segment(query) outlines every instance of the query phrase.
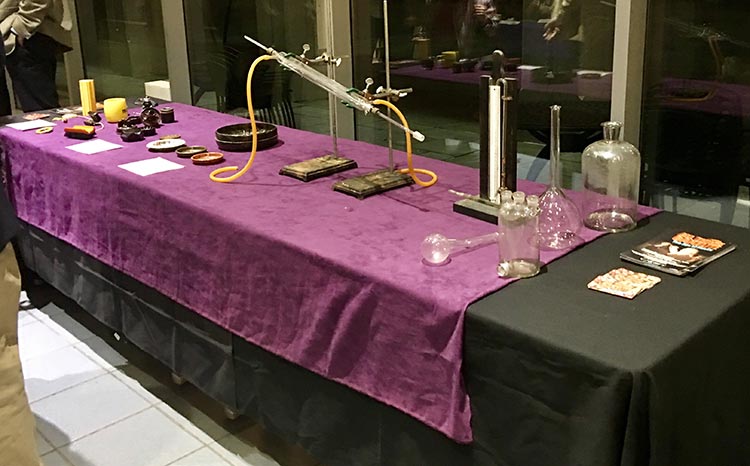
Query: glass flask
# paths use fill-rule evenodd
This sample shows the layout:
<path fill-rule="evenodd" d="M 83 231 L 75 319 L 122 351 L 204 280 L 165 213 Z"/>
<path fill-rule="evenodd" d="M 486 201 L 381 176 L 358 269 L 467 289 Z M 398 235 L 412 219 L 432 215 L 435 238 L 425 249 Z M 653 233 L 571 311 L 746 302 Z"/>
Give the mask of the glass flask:
<path fill-rule="evenodd" d="M 639 151 L 631 144 L 620 140 L 622 123 L 611 121 L 602 124 L 604 139 L 591 144 L 582 153 L 582 168 L 585 198 L 584 205 L 584 224 L 589 228 L 600 231 L 619 232 L 631 230 L 636 226 L 641 162 Z"/>
<path fill-rule="evenodd" d="M 540 198 L 539 238 L 540 246 L 544 249 L 558 250 L 571 248 L 577 246 L 583 242 L 578 233 L 582 226 L 580 211 L 576 205 L 565 193 L 561 188 L 560 139 L 560 106 L 554 105 L 550 107 L 551 116 L 550 161 L 550 184 Z"/>
<path fill-rule="evenodd" d="M 501 194 L 501 206 L 498 213 L 498 237 L 499 263 L 496 271 L 501 278 L 525 278 L 534 276 L 539 273 L 541 265 L 540 261 L 538 235 L 539 205 L 539 197 L 531 195 L 527 197 L 523 192 L 512 193 L 505 189 Z"/>

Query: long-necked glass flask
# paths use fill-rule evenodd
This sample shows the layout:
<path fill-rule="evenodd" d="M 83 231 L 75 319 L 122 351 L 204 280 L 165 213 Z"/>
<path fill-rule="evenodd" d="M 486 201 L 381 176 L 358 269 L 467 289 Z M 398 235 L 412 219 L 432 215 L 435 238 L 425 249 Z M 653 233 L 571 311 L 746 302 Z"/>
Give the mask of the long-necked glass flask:
<path fill-rule="evenodd" d="M 539 205 L 541 211 L 539 219 L 539 235 L 540 247 L 544 249 L 567 249 L 581 244 L 582 240 L 578 234 L 582 226 L 580 211 L 573 201 L 565 193 L 561 187 L 560 144 L 560 106 L 554 105 L 550 107 L 551 113 L 550 166 L 550 184 L 540 198 Z"/>

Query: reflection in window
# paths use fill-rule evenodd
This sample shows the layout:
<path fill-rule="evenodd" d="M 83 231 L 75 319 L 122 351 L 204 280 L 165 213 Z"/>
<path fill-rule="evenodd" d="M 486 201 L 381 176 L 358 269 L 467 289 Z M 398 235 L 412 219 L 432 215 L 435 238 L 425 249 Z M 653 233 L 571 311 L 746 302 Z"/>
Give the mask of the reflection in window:
<path fill-rule="evenodd" d="M 244 39 L 244 35 L 252 36 L 263 43 L 283 51 L 300 52 L 303 43 L 309 43 L 316 49 L 316 6 L 313 0 L 300 1 L 252 0 L 203 0 L 184 2 L 188 40 L 189 59 L 194 104 L 224 112 L 247 116 L 246 85 L 247 75 L 251 62 L 263 52 Z M 266 61 L 257 68 L 253 81 L 252 94 L 257 116 L 262 120 L 322 133 L 328 133 L 327 95 L 322 91 L 289 72 L 283 71 L 275 61 Z"/>
<path fill-rule="evenodd" d="M 580 171 L 580 153 L 587 144 L 600 137 L 600 123 L 609 119 L 615 8 L 614 1 L 588 0 L 405 0 L 389 2 L 392 87 L 413 88 L 415 92 L 398 102 L 414 127 L 425 133 L 428 139 L 414 148 L 417 153 L 452 162 L 478 167 L 479 153 L 478 117 L 478 87 L 480 75 L 489 73 L 489 55 L 496 49 L 502 50 L 507 58 L 506 72 L 519 80 L 521 88 L 519 124 L 519 176 L 542 181 L 547 180 L 549 105 L 562 105 L 562 146 L 566 185 L 574 184 Z M 382 0 L 351 0 L 355 86 L 371 75 L 379 86 L 385 84 Z M 357 138 L 383 145 L 387 144 L 387 127 L 357 114 Z M 397 133 L 394 138 L 395 147 L 403 147 L 403 138 Z"/>
<path fill-rule="evenodd" d="M 646 199 L 657 205 L 686 214 L 748 226 L 748 192 L 750 137 L 750 41 L 740 18 L 747 15 L 749 6 L 729 0 L 714 0 L 709 2 L 670 0 L 650 4 L 646 52 L 646 69 L 644 85 L 643 154 L 648 167 L 644 179 Z"/>
<path fill-rule="evenodd" d="M 132 0 L 128 2 L 112 1 L 76 0 L 76 4 L 83 58 L 86 76 L 96 80 L 97 97 L 101 99 L 114 96 L 139 97 L 144 95 L 144 82 L 168 78 L 161 3 L 147 0 Z"/>

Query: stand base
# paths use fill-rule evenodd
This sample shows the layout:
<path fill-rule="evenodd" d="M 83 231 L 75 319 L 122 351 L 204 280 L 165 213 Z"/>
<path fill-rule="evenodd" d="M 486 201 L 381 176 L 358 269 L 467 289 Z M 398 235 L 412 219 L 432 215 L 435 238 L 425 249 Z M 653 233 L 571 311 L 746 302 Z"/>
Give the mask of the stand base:
<path fill-rule="evenodd" d="M 462 214 L 487 222 L 497 225 L 498 219 L 498 211 L 500 206 L 487 201 L 481 201 L 473 199 L 463 199 L 453 203 L 453 211 Z"/>
<path fill-rule="evenodd" d="M 323 177 L 351 169 L 357 168 L 357 163 L 353 160 L 332 155 L 327 155 L 284 166 L 279 173 L 282 175 L 289 176 L 300 180 L 306 182 Z"/>
<path fill-rule="evenodd" d="M 336 182 L 333 186 L 333 190 L 362 199 L 377 194 L 394 189 L 410 185 L 414 183 L 413 179 L 408 174 L 404 174 L 388 169 L 380 170 L 356 177 L 351 178 Z"/>

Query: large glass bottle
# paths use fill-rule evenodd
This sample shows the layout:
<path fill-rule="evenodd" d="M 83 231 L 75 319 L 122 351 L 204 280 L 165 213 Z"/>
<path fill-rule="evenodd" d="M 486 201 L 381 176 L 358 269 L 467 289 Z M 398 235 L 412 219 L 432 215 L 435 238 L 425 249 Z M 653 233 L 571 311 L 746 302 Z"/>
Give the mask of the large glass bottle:
<path fill-rule="evenodd" d="M 636 226 L 641 163 L 640 154 L 632 144 L 620 140 L 622 123 L 611 121 L 602 124 L 604 139 L 587 146 L 582 155 L 582 167 L 585 197 L 584 204 L 584 224 L 591 229 L 602 231 L 619 232 L 631 230 Z"/>

